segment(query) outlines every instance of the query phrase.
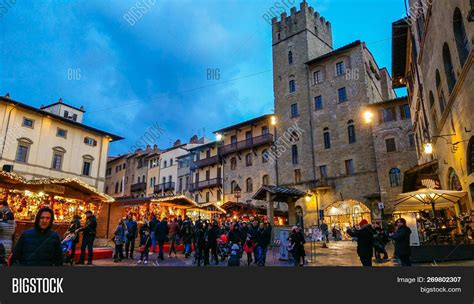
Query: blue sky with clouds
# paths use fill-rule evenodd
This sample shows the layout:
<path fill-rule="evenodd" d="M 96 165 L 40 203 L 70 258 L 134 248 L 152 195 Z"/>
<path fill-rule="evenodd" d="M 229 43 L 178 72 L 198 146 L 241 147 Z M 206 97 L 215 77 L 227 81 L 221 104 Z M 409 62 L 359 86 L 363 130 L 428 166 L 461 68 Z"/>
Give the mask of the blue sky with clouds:
<path fill-rule="evenodd" d="M 10 92 L 12 98 L 35 106 L 56 102 L 59 97 L 75 106 L 83 105 L 86 110 L 85 123 L 127 138 L 111 145 L 110 154 L 125 153 L 142 136 L 146 129 L 158 123 L 166 131 L 157 142 L 162 149 L 178 138 L 186 141 L 195 133 L 212 138 L 212 131 L 249 118 L 272 112 L 273 104 L 271 40 L 271 27 L 263 17 L 277 0 L 157 0 L 132 27 L 123 17 L 138 2 L 125 0 L 17 0 L 0 18 L 0 94 Z M 391 22 L 401 18 L 405 9 L 403 0 L 308 0 L 310 5 L 332 23 L 334 46 L 339 47 L 358 39 L 365 41 L 380 66 L 391 67 Z M 207 69 L 220 69 L 220 80 L 207 80 Z M 67 72 L 71 70 L 80 70 L 80 79 L 69 79 Z M 281 0 L 299 7 L 300 0 Z"/>

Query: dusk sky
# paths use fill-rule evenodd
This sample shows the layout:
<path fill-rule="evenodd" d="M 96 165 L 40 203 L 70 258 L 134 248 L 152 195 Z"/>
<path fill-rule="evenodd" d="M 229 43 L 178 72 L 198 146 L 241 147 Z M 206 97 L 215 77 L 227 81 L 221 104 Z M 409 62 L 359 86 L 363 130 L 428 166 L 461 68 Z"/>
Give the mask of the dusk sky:
<path fill-rule="evenodd" d="M 168 1 L 158 0 L 132 27 L 123 17 L 137 1 L 73 0 L 52 1 L 18 0 L 0 19 L 0 95 L 10 92 L 13 99 L 35 106 L 56 102 L 61 96 L 67 104 L 86 107 L 84 123 L 127 138 L 111 145 L 110 155 L 127 152 L 150 126 L 158 124 L 166 131 L 158 141 L 159 148 L 166 148 L 177 139 L 187 142 L 193 134 L 215 138 L 211 131 L 273 111 L 272 55 L 271 50 L 271 27 L 262 16 L 273 6 L 276 0 L 176 0 Z M 365 41 L 380 66 L 391 70 L 391 23 L 401 18 L 405 11 L 404 0 L 308 0 L 309 4 L 332 24 L 335 49 L 358 39 Z M 207 80 L 207 69 L 220 69 L 220 80 Z M 80 71 L 80 77 L 71 78 L 67 71 Z M 299 9 L 300 0 L 284 0 L 283 3 L 293 3 Z"/>

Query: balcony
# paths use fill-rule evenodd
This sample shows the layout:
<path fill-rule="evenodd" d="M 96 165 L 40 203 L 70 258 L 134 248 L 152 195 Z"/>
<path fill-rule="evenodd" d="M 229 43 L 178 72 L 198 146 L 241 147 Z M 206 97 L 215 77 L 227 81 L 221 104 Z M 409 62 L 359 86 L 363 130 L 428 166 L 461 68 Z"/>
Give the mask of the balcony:
<path fill-rule="evenodd" d="M 159 184 L 154 186 L 154 193 L 158 193 L 170 191 L 174 191 L 175 187 L 175 182 L 164 182 L 166 183 Z"/>
<path fill-rule="evenodd" d="M 220 159 L 218 155 L 195 161 L 194 164 L 196 168 L 201 168 L 203 167 L 212 165 L 217 164 L 220 162 Z"/>
<path fill-rule="evenodd" d="M 193 192 L 198 191 L 205 188 L 217 187 L 221 187 L 222 185 L 222 178 L 213 178 L 215 179 L 211 179 L 198 182 L 190 184 L 190 191 Z"/>
<path fill-rule="evenodd" d="M 146 191 L 147 185 L 147 183 L 145 182 L 139 182 L 141 183 L 136 183 L 131 185 L 131 192 L 137 192 Z"/>
<path fill-rule="evenodd" d="M 220 152 L 223 156 L 224 155 L 231 153 L 236 152 L 243 150 L 248 149 L 262 145 L 267 144 L 273 144 L 274 140 L 274 136 L 271 134 L 265 134 L 260 136 L 259 136 L 227 145 L 220 147 Z"/>

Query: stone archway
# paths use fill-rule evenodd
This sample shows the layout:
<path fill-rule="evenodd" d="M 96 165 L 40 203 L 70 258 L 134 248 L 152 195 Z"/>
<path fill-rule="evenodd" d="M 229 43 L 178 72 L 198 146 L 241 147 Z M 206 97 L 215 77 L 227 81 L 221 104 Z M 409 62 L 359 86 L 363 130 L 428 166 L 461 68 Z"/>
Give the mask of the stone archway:
<path fill-rule="evenodd" d="M 342 231 L 346 231 L 347 227 L 357 225 L 362 219 L 366 219 L 367 221 L 371 222 L 371 212 L 369 208 L 363 203 L 359 201 L 350 199 L 348 200 L 337 201 L 327 206 L 324 210 L 324 220 L 326 224 L 331 227 L 335 226 Z"/>

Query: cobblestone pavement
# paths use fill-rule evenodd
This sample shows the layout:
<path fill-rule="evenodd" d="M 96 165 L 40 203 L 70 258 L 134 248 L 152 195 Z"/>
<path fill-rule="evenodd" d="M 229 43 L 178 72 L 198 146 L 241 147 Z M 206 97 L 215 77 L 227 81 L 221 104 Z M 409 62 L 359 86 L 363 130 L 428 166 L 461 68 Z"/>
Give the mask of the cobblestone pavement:
<path fill-rule="evenodd" d="M 362 266 L 356 252 L 356 242 L 346 241 L 340 241 L 338 242 L 329 242 L 327 245 L 328 248 L 322 248 L 322 243 L 316 243 L 311 251 L 311 244 L 306 244 L 307 262 L 306 266 L 312 266 L 316 267 L 325 266 Z M 193 263 L 193 258 L 185 258 L 183 254 L 179 254 L 170 258 L 166 254 L 164 261 L 160 261 L 156 265 L 157 253 L 150 253 L 148 265 L 138 263 L 139 254 L 137 253 L 134 260 L 129 259 L 115 264 L 112 259 L 105 259 L 93 261 L 95 266 L 118 266 L 163 267 L 192 267 L 197 265 Z M 267 254 L 267 266 L 280 267 L 292 267 L 291 263 L 287 261 L 281 261 L 278 259 L 279 255 L 278 248 L 274 248 L 269 250 Z M 435 265 L 433 263 L 417 264 L 414 266 L 474 266 L 474 260 L 469 261 L 451 262 L 438 263 Z M 397 260 L 390 259 L 381 263 L 374 260 L 373 266 L 380 267 L 389 267 L 398 266 Z M 389 243 L 387 250 L 390 258 L 393 258 L 393 246 Z M 241 266 L 247 267 L 245 256 L 241 262 Z M 220 262 L 217 267 L 227 266 L 227 262 Z M 213 262 L 209 267 L 216 267 Z M 252 264 L 252 268 L 257 266 Z"/>

